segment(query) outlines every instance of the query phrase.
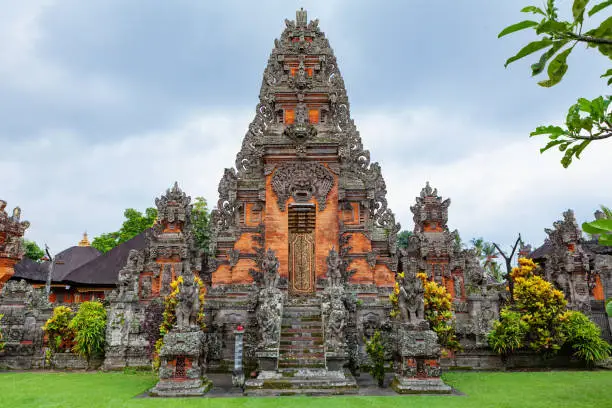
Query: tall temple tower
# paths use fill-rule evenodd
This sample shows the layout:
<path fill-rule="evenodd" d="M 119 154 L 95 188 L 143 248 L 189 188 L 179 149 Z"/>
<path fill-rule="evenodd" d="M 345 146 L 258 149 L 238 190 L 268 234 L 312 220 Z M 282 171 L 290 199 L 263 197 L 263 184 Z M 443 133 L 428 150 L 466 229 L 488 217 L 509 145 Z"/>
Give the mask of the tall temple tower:
<path fill-rule="evenodd" d="M 387 205 L 385 184 L 379 164 L 370 162 L 370 154 L 364 148 L 358 131 L 351 117 L 346 89 L 332 49 L 318 25 L 318 20 L 307 22 L 306 11 L 298 10 L 295 21 L 285 20 L 286 27 L 274 46 L 265 69 L 255 117 L 251 123 L 236 158 L 235 168 L 226 169 L 219 186 L 219 201 L 212 215 L 213 229 L 212 257 L 209 264 L 213 286 L 251 283 L 258 280 L 259 264 L 264 250 L 272 249 L 278 258 L 282 289 L 286 289 L 290 296 L 313 294 L 321 289 L 320 280 L 327 272 L 326 258 L 332 248 L 339 252 L 350 284 L 391 287 L 394 282 L 394 273 L 397 269 L 396 236 L 400 227 Z"/>

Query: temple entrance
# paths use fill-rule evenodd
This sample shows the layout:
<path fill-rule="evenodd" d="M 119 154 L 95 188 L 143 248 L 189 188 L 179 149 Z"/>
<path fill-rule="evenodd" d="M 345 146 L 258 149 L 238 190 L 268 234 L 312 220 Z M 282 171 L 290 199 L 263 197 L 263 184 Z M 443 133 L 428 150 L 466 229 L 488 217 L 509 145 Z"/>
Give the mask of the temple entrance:
<path fill-rule="evenodd" d="M 315 206 L 312 204 L 298 204 L 289 206 L 288 212 L 289 232 L 289 293 L 295 295 L 303 295 L 315 292 L 315 225 L 316 217 Z"/>

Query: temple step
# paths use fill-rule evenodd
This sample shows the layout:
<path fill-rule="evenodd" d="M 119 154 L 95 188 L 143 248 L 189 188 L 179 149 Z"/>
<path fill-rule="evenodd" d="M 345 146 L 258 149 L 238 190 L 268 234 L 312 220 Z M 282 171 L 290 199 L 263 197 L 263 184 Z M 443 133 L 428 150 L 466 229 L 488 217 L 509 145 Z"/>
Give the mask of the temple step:
<path fill-rule="evenodd" d="M 292 336 L 285 336 L 281 337 L 280 343 L 281 347 L 286 346 L 292 345 L 292 344 L 296 345 L 309 346 L 323 346 L 323 336 L 301 336 L 297 333 Z"/>
<path fill-rule="evenodd" d="M 246 382 L 245 395 L 265 395 L 269 396 L 294 395 L 320 395 L 353 394 L 357 393 L 358 389 L 355 379 L 349 373 L 342 371 L 329 371 L 322 367 L 315 367 L 309 368 L 302 367 L 298 368 L 284 368 L 275 373 L 269 372 L 263 373 L 256 379 L 251 379 Z"/>
<path fill-rule="evenodd" d="M 316 335 L 320 335 L 318 337 L 322 336 L 323 331 L 320 325 L 317 327 L 307 327 L 299 326 L 295 327 L 291 326 L 281 326 L 281 340 L 287 335 L 293 335 L 297 334 L 298 335 L 307 334 L 311 337 L 317 337 Z"/>
<path fill-rule="evenodd" d="M 286 351 L 304 351 L 309 350 L 312 352 L 323 352 L 324 348 L 322 344 L 317 344 L 319 345 L 308 343 L 305 344 L 302 342 L 295 344 L 299 342 L 295 342 L 290 344 L 282 344 L 281 342 L 280 349 L 281 352 Z"/>

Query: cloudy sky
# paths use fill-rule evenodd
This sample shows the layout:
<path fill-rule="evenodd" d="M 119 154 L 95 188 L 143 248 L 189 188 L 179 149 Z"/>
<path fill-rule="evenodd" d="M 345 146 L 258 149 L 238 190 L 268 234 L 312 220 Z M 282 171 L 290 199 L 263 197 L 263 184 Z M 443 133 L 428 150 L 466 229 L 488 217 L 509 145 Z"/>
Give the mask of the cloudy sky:
<path fill-rule="evenodd" d="M 283 31 L 285 18 L 294 19 L 296 7 L 305 6 L 311 18 L 317 18 L 335 50 L 351 101 L 352 115 L 373 160 L 380 162 L 387 182 L 389 201 L 404 229 L 413 229 L 410 207 L 427 180 L 451 201 L 449 227 L 459 229 L 464 241 L 480 236 L 509 247 L 518 232 L 535 247 L 543 242 L 545 232 L 567 207 L 575 209 L 579 223 L 589 219 L 599 204 L 612 204 L 612 191 L 606 178 L 612 173 L 611 142 L 603 141 L 585 151 L 582 160 L 563 170 L 558 152 L 538 154 L 545 141 L 526 137 L 538 125 L 562 121 L 567 108 L 582 96 L 592 98 L 607 91 L 599 75 L 605 71 L 605 58 L 577 46 L 569 61 L 571 67 L 563 82 L 553 89 L 541 89 L 530 76 L 529 60 L 504 69 L 503 62 L 533 38 L 528 33 L 497 39 L 500 29 L 523 18 L 517 0 L 407 1 L 243 1 L 164 0 L 4 0 L 0 20 L 0 198 L 22 208 L 23 217 L 32 223 L 25 238 L 48 244 L 54 253 L 77 243 L 85 229 L 91 237 L 120 228 L 124 208 L 145 209 L 176 180 L 191 196 L 203 196 L 213 205 L 217 199 L 217 185 L 225 167 L 231 167 L 248 125 L 252 120 L 263 73 L 274 39 Z M 570 10 L 571 0 L 560 1 L 562 9 Z"/>

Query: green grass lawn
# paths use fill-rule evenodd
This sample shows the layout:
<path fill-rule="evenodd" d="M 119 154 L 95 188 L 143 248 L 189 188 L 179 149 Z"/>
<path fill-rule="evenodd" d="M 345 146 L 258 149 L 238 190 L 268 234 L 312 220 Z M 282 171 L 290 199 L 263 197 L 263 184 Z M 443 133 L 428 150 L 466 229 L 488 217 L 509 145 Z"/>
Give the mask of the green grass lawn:
<path fill-rule="evenodd" d="M 412 407 L 444 408 L 463 407 L 506 407 L 510 408 L 543 407 L 592 407 L 603 408 L 612 407 L 612 371 L 596 371 L 590 372 L 565 371 L 561 372 L 457 372 L 444 374 L 445 381 L 468 396 L 459 396 L 330 397 L 232 398 L 165 399 L 133 398 L 154 385 L 156 378 L 150 374 L 94 373 L 0 373 L 0 407 L 14 408 L 25 407 L 83 407 L 88 408 L 107 407 L 280 407 L 300 408 L 305 407 L 339 408 L 344 407 L 383 407 L 387 408 Z"/>

